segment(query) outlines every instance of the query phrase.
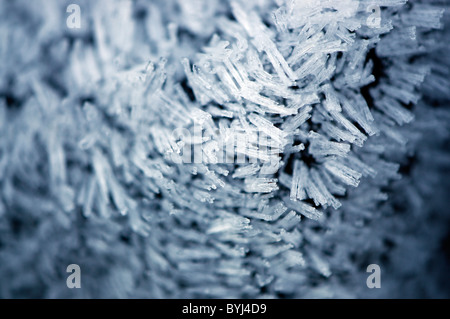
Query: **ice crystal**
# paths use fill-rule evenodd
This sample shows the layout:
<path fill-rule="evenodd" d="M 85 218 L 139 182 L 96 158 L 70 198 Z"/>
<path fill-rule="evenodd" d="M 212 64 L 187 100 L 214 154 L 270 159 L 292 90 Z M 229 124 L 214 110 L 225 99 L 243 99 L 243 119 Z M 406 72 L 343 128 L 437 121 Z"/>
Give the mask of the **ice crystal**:
<path fill-rule="evenodd" d="M 365 297 L 377 294 L 364 288 L 366 265 L 380 262 L 393 273 L 378 296 L 448 296 L 448 288 L 422 278 L 426 263 L 434 260 L 433 250 L 445 232 L 445 183 L 440 176 L 448 176 L 448 145 L 449 103 L 448 16 L 443 12 L 449 1 L 363 0 L 211 1 L 207 0 L 131 1 L 77 1 L 82 9 L 81 29 L 66 29 L 66 1 L 17 1 L 0 2 L 0 297 L 155 297 Z M 63 286 L 66 265 L 77 262 L 83 270 L 83 290 L 70 290 Z M 404 286 L 415 275 L 411 288 Z M 409 265 L 413 255 L 417 265 Z"/>

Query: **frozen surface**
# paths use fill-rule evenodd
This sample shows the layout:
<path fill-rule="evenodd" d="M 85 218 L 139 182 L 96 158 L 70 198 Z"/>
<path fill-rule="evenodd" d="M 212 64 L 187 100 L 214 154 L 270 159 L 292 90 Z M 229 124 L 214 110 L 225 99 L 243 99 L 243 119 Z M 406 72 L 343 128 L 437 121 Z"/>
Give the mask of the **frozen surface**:
<path fill-rule="evenodd" d="M 449 297 L 450 245 L 449 178 L 450 78 L 448 1 L 390 0 L 290 0 L 220 1 L 204 0 L 128 1 L 93 1 L 0 1 L 0 297 L 91 298 L 230 298 L 336 298 Z M 77 263 L 82 269 L 82 289 L 66 288 L 66 266 Z M 367 265 L 378 264 L 382 270 L 382 289 L 367 289 Z M 68 28 L 66 7 L 73 2 L 80 6 L 81 28 Z"/>

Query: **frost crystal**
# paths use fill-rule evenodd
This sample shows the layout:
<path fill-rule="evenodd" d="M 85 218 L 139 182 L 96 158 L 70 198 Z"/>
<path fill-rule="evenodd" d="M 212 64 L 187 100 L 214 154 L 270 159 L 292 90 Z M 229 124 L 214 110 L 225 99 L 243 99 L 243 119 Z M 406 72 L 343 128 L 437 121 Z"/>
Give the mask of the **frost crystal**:
<path fill-rule="evenodd" d="M 448 287 L 441 288 L 437 274 L 431 283 L 422 277 L 428 264 L 438 265 L 431 252 L 446 231 L 448 164 L 450 61 L 448 57 L 448 1 L 394 0 L 312 0 L 214 1 L 204 0 L 133 1 L 79 0 L 83 18 L 80 30 L 66 27 L 65 2 L 53 0 L 25 1 L 1 1 L 0 7 L 0 297 L 149 297 L 153 298 L 372 297 L 363 287 L 365 263 L 384 263 L 391 275 L 379 297 L 449 296 Z M 59 270 L 74 262 L 81 266 L 89 284 L 77 291 L 62 287 Z M 417 265 L 404 267 L 417 259 Z"/>

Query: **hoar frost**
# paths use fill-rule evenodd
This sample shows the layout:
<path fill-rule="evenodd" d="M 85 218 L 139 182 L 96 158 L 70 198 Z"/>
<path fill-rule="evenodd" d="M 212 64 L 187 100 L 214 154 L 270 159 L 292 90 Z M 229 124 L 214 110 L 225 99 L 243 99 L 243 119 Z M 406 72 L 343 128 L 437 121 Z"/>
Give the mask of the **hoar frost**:
<path fill-rule="evenodd" d="M 209 1 L 79 1 L 83 22 L 80 29 L 64 28 L 66 9 L 61 1 L 7 2 L 0 4 L 0 260 L 0 296 L 22 296 L 69 297 L 58 284 L 58 264 L 77 262 L 93 283 L 77 293 L 85 297 L 346 297 L 368 296 L 359 288 L 365 282 L 358 265 L 371 258 L 381 260 L 383 252 L 397 246 L 402 251 L 392 259 L 403 265 L 412 251 L 423 266 L 430 257 L 419 246 L 421 236 L 412 239 L 409 230 L 422 223 L 410 221 L 425 213 L 424 201 L 449 157 L 438 149 L 447 137 L 449 113 L 443 106 L 450 100 L 447 51 L 444 8 L 434 1 L 379 0 Z M 395 213 L 399 198 L 412 208 L 401 223 Z M 15 268 L 33 263 L 36 271 L 24 277 L 14 274 Z M 397 266 L 398 278 L 385 285 L 395 287 L 407 277 Z M 406 162 L 415 156 L 420 159 L 414 169 L 405 173 Z M 443 293 L 436 287 L 428 295 Z M 440 225 L 434 232 L 445 232 Z"/>

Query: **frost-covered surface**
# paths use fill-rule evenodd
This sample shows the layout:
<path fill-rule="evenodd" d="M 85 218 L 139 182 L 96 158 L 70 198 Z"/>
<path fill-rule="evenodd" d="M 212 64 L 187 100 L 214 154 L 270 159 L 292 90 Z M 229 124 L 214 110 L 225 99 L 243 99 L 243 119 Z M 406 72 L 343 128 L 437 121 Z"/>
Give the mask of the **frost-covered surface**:
<path fill-rule="evenodd" d="M 229 297 L 273 298 L 449 297 L 448 236 L 450 86 L 447 1 L 366 0 L 356 1 L 301 0 L 249 1 L 174 0 L 166 1 L 41 1 L 0 1 L 0 297 L 142 297 L 146 298 Z M 82 29 L 66 28 L 66 6 L 72 2 L 81 5 Z M 82 269 L 82 289 L 66 288 L 66 266 L 75 263 Z M 374 262 L 382 268 L 382 289 L 368 289 L 366 267 Z M 232 141 L 241 141 L 228 152 L 223 152 Z"/>

